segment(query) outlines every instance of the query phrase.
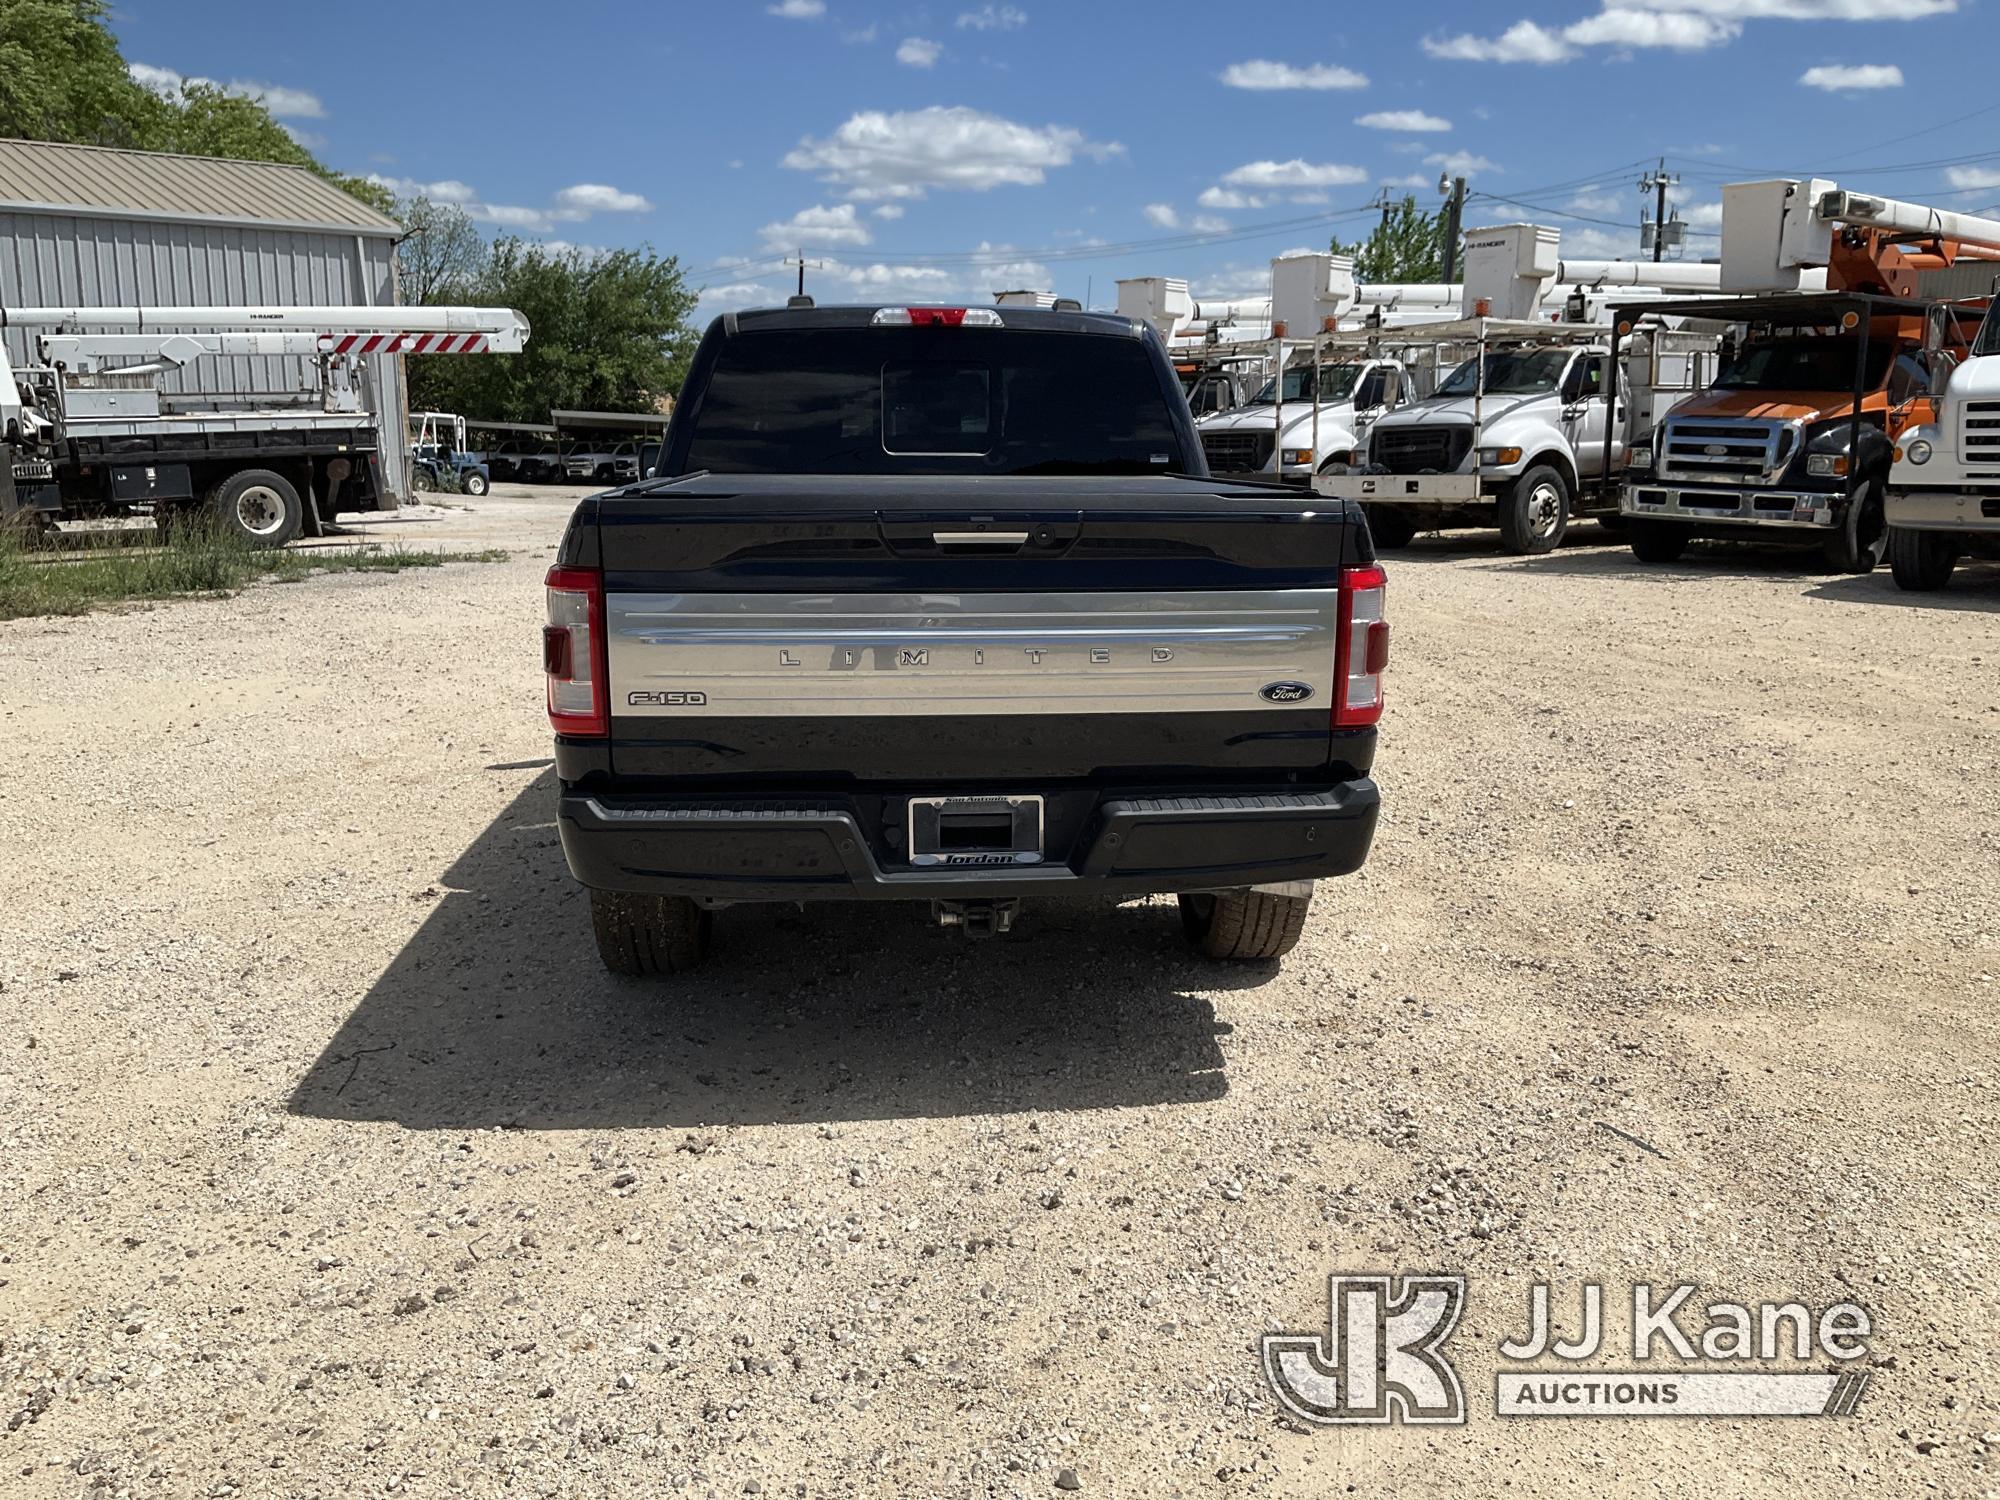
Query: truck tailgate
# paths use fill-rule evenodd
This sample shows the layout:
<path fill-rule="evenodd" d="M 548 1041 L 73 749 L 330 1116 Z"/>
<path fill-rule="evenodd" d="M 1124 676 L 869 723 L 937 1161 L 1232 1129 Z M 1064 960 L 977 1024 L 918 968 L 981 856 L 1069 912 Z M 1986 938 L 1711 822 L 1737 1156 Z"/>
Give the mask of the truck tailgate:
<path fill-rule="evenodd" d="M 1365 532 L 1339 508 L 1264 491 L 1154 478 L 978 481 L 974 504 L 938 511 L 935 487 L 920 480 L 735 477 L 686 480 L 651 494 L 605 497 L 596 511 L 605 571 L 612 768 L 619 778 L 826 785 L 919 780 L 989 786 L 1108 776 L 1152 781 L 1313 776 L 1338 759 L 1331 715 L 1341 568 L 1363 561 Z"/>

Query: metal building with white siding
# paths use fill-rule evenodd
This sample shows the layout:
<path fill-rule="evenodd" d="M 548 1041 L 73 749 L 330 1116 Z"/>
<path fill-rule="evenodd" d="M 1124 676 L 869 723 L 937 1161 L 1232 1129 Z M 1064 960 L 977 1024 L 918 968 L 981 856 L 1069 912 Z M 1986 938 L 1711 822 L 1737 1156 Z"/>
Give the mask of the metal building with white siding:
<path fill-rule="evenodd" d="M 273 164 L 0 139 L 0 306 L 253 305 L 265 304 L 388 305 L 399 301 L 394 254 L 400 225 L 302 168 Z M 301 357 L 227 357 L 199 361 L 162 381 L 163 404 L 184 407 L 318 401 L 317 371 Z M 382 478 L 391 494 L 406 494 L 404 394 L 394 355 L 367 358 L 362 394 L 380 422 Z M 21 331 L 6 332 L 9 356 L 24 363 L 31 354 Z"/>

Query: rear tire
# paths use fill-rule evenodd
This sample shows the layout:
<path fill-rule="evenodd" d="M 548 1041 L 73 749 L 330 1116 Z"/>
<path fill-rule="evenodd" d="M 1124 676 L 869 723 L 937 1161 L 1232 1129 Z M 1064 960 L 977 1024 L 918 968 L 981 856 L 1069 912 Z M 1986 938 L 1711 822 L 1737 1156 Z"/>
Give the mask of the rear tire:
<path fill-rule="evenodd" d="M 1894 582 L 1903 590 L 1925 592 L 1940 590 L 1949 584 L 1960 554 L 1960 542 L 1953 534 L 1891 527 L 1888 538 L 1888 558 Z"/>
<path fill-rule="evenodd" d="M 1884 559 L 1888 543 L 1882 484 L 1877 480 L 1866 484 L 1862 491 L 1851 499 L 1840 522 L 1824 542 L 1825 560 L 1832 570 L 1848 574 L 1863 575 L 1872 572 Z"/>
<path fill-rule="evenodd" d="M 300 531 L 303 521 L 303 505 L 297 489 L 281 475 L 270 470 L 248 469 L 228 476 L 211 492 L 208 503 L 212 515 L 224 534 L 255 547 L 282 547 L 291 541 Z"/>
<path fill-rule="evenodd" d="M 1370 532 L 1377 550 L 1396 550 L 1406 546 L 1413 540 L 1419 529 L 1417 520 L 1400 507 L 1386 506 L 1363 506 Z"/>
<path fill-rule="evenodd" d="M 590 889 L 589 893 L 594 935 L 603 965 L 612 973 L 625 976 L 646 977 L 684 973 L 698 966 L 706 957 L 712 933 L 712 913 L 688 898 Z"/>
<path fill-rule="evenodd" d="M 1565 535 L 1573 503 L 1568 483 L 1560 471 L 1546 465 L 1535 465 L 1522 474 L 1500 500 L 1499 517 L 1503 547 L 1517 555 L 1541 555 L 1559 546 Z"/>
<path fill-rule="evenodd" d="M 1639 561 L 1651 564 L 1665 564 L 1677 561 L 1684 553 L 1690 540 L 1688 532 L 1681 526 L 1635 517 L 1629 525 L 1628 540 L 1632 555 Z"/>
<path fill-rule="evenodd" d="M 1312 896 L 1288 896 L 1248 890 L 1190 893 L 1178 896 L 1183 929 L 1189 941 L 1206 957 L 1224 960 L 1270 960 L 1284 956 L 1298 944 Z"/>
<path fill-rule="evenodd" d="M 488 493 L 489 485 L 487 478 L 475 470 L 468 470 L 462 476 L 462 488 L 466 495 L 477 497 Z"/>

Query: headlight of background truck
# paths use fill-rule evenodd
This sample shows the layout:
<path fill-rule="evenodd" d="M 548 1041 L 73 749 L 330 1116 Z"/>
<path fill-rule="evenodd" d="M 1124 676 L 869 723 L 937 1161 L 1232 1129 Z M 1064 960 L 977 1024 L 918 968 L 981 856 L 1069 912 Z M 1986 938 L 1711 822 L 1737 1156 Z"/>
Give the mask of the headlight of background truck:
<path fill-rule="evenodd" d="M 1311 464 L 1315 456 L 1313 448 L 1283 448 L 1281 452 L 1282 463 L 1286 466 L 1305 465 Z"/>
<path fill-rule="evenodd" d="M 1479 463 L 1485 467 L 1506 467 L 1519 463 L 1522 456 L 1522 449 L 1518 447 L 1502 447 L 1498 448 L 1482 448 L 1479 453 Z"/>
<path fill-rule="evenodd" d="M 1911 441 L 1904 450 L 1904 456 L 1912 465 L 1921 465 L 1928 462 L 1934 451 L 1932 443 L 1927 440 L 1919 438 Z"/>

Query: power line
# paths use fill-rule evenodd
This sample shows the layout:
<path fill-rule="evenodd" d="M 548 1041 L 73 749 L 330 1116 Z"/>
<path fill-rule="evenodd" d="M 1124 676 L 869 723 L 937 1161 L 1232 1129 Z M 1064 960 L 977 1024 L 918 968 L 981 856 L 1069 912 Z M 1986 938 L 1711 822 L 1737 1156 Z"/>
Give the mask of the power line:
<path fill-rule="evenodd" d="M 1108 259 L 1240 243 L 1360 220 L 1381 211 L 1380 199 L 1364 204 L 1325 210 L 1320 213 L 1245 225 L 1224 231 L 1185 233 L 1106 243 L 968 251 L 902 251 L 870 249 L 871 261 L 925 268 L 1000 266 L 1018 261 L 1069 262 Z M 749 281 L 768 279 L 788 270 L 786 252 L 775 252 L 707 265 L 684 273 L 691 282 L 726 276 Z M 1564 181 L 1521 190 L 1537 196 L 1588 187 L 1652 163 L 1653 158 L 1642 158 Z M 1576 221 L 1630 230 L 1634 226 L 1542 206 L 1506 195 L 1473 191 L 1467 199 L 1485 198 Z"/>
<path fill-rule="evenodd" d="M 1538 214 L 1617 229 L 1634 230 L 1637 225 L 1578 213 L 1545 205 L 1528 202 L 1512 197 L 1481 191 L 1471 196 L 1508 204 L 1513 207 L 1525 209 Z M 1719 237 L 1719 232 L 1689 227 L 1687 234 L 1711 238 Z"/>

